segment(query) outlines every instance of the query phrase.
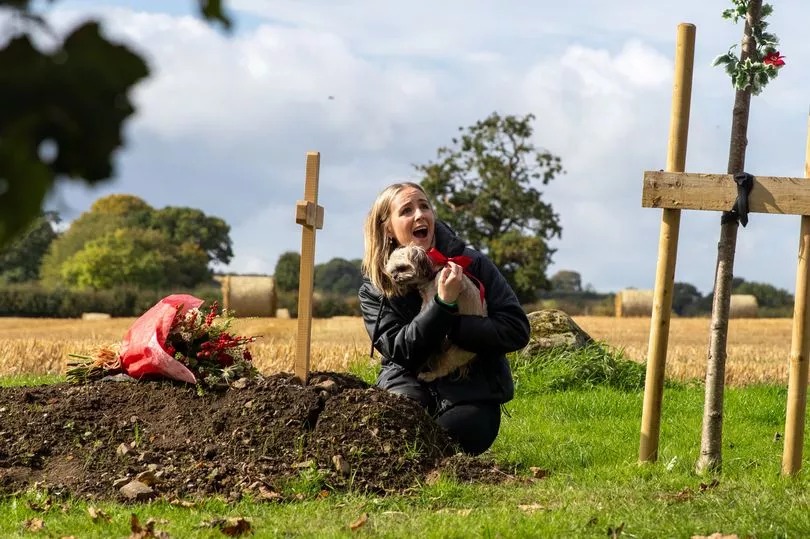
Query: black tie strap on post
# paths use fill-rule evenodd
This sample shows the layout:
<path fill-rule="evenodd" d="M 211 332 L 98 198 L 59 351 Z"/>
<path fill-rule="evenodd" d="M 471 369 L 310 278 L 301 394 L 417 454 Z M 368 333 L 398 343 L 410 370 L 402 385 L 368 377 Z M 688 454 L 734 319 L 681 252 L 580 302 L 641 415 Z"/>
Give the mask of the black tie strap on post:
<path fill-rule="evenodd" d="M 744 227 L 747 225 L 749 208 L 748 197 L 753 187 L 754 176 L 745 172 L 734 174 L 734 180 L 737 185 L 737 198 L 731 210 L 722 214 L 721 223 L 738 222 Z"/>

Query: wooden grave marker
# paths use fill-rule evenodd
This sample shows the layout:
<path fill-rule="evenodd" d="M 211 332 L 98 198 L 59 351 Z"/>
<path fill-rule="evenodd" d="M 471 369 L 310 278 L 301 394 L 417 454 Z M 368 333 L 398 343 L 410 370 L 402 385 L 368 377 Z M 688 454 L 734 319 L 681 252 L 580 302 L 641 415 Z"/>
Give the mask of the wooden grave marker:
<path fill-rule="evenodd" d="M 318 195 L 320 156 L 320 152 L 307 152 L 306 163 L 304 200 L 297 200 L 295 218 L 297 223 L 302 225 L 302 235 L 298 307 L 298 323 L 296 353 L 294 372 L 295 376 L 302 384 L 306 385 L 309 373 L 314 277 L 314 256 L 316 229 L 323 229 L 324 207 L 317 205 Z"/>

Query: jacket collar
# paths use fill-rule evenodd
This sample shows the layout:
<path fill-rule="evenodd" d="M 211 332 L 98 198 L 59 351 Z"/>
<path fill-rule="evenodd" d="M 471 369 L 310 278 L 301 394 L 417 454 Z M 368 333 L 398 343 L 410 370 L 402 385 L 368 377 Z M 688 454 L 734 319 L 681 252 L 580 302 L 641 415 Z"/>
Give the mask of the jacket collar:
<path fill-rule="evenodd" d="M 437 220 L 435 224 L 435 248 L 447 256 L 457 256 L 463 253 L 466 245 L 456 234 L 454 230 L 448 225 L 442 221 Z"/>

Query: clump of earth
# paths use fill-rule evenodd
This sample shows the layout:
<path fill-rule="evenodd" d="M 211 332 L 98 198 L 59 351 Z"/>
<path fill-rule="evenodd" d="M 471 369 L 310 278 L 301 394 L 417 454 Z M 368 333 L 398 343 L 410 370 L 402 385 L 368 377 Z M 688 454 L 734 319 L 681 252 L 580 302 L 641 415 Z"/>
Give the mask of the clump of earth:
<path fill-rule="evenodd" d="M 350 489 L 380 494 L 401 493 L 445 472 L 462 481 L 500 482 L 515 479 L 487 458 L 463 456 L 425 411 L 412 401 L 372 387 L 353 375 L 317 371 L 304 386 L 288 373 L 241 381 L 226 389 L 207 389 L 200 395 L 194 387 L 169 381 L 131 382 L 101 380 L 79 385 L 66 383 L 28 387 L 0 388 L 0 495 L 9 495 L 37 488 L 81 498 L 143 501 L 158 498 L 178 500 L 218 496 L 234 501 L 246 497 L 277 500 L 293 494 L 292 484 L 307 484 L 311 488 L 326 490 Z"/>

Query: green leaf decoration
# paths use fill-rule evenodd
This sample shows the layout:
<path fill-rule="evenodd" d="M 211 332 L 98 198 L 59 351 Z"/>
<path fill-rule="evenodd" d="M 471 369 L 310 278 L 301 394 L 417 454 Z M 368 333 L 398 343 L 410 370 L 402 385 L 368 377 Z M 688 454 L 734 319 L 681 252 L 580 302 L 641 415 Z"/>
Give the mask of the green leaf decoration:
<path fill-rule="evenodd" d="M 780 54 L 776 48 L 779 42 L 776 35 L 765 31 L 768 25 L 765 19 L 774 11 L 770 4 L 762 4 L 760 14 L 760 19 L 751 29 L 752 36 L 754 43 L 754 50 L 750 51 L 749 56 L 745 61 L 741 61 L 732 51 L 736 45 L 732 46 L 727 54 L 718 56 L 713 62 L 713 66 L 723 66 L 725 71 L 730 76 L 733 87 L 739 91 L 750 91 L 753 95 L 757 95 L 762 91 L 769 81 L 775 78 L 778 74 L 780 67 L 772 64 L 764 64 L 763 60 L 770 54 Z M 747 18 L 750 0 L 732 0 L 733 7 L 722 11 L 722 17 L 736 23 Z"/>

